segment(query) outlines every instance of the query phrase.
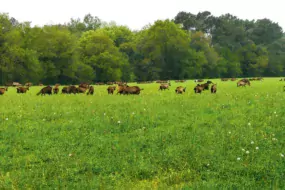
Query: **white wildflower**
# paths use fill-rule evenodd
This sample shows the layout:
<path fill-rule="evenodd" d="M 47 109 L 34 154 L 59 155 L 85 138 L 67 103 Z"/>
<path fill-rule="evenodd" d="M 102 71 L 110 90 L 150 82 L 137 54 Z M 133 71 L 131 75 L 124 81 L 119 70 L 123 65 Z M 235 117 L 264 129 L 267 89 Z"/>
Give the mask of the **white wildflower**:
<path fill-rule="evenodd" d="M 249 154 L 249 151 L 246 151 L 246 154 Z"/>
<path fill-rule="evenodd" d="M 8 120 L 8 118 L 5 119 Z"/>
<path fill-rule="evenodd" d="M 122 123 L 120 122 L 122 121 L 118 121 L 118 124 Z"/>
<path fill-rule="evenodd" d="M 239 156 L 237 159 L 238 161 L 242 159 L 240 158 Z"/>
<path fill-rule="evenodd" d="M 254 144 L 254 141 L 251 141 L 251 144 Z"/>
<path fill-rule="evenodd" d="M 283 157 L 284 157 L 284 154 L 280 153 L 280 156 Z"/>
<path fill-rule="evenodd" d="M 256 150 L 259 150 L 259 147 L 256 147 Z"/>

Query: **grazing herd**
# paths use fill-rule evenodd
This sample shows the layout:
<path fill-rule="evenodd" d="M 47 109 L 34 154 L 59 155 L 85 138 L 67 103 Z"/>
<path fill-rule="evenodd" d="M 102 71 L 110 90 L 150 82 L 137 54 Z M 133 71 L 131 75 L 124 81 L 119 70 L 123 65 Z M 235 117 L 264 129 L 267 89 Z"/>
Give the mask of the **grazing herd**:
<path fill-rule="evenodd" d="M 113 95 L 117 89 L 117 94 L 124 95 L 139 95 L 142 90 L 144 89 L 137 86 L 128 86 L 127 83 L 119 82 L 108 82 L 107 85 L 117 84 L 117 86 L 113 85 L 107 87 L 107 93 Z M 66 86 L 61 89 L 61 94 L 79 94 L 94 95 L 94 87 L 87 83 L 82 83 L 77 86 L 73 85 Z M 194 88 L 194 93 L 201 94 L 204 90 L 209 90 L 213 93 L 217 93 L 217 84 L 215 84 L 211 81 L 207 81 L 206 83 L 202 84 L 197 84 Z M 49 85 L 41 89 L 36 95 L 46 95 L 59 94 L 60 90 L 59 88 L 60 84 L 55 84 L 53 87 Z M 32 85 L 32 83 L 26 83 L 25 86 L 19 86 L 20 83 L 14 82 L 9 85 L 16 87 L 16 92 L 20 94 L 21 93 L 26 93 Z M 264 78 L 255 78 L 247 79 L 243 78 L 237 82 L 237 87 L 246 87 L 246 85 L 251 86 L 250 81 L 257 80 L 262 81 Z M 158 90 L 161 91 L 170 90 L 171 84 L 169 81 L 164 81 L 160 80 L 155 82 L 160 84 Z M 175 94 L 182 94 L 186 92 L 186 87 L 178 86 L 175 90 Z M 8 90 L 8 86 L 0 88 L 0 95 L 2 95 Z M 228 79 L 222 78 L 221 81 L 229 81 L 227 80 L 235 81 L 237 78 L 232 78 Z M 152 81 L 148 81 L 144 82 L 137 82 L 140 84 L 145 84 L 152 83 Z M 193 81 L 196 83 L 205 81 L 202 79 L 198 79 Z M 184 83 L 186 80 L 178 80 L 174 82 L 179 82 Z M 96 83 L 96 85 L 105 85 L 105 83 Z M 285 92 L 285 85 L 283 89 Z"/>

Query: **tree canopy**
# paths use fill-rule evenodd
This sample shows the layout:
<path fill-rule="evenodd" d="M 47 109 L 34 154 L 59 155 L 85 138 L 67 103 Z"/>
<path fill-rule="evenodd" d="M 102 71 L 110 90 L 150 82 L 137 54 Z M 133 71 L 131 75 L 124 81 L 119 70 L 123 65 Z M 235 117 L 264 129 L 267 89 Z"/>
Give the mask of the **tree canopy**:
<path fill-rule="evenodd" d="M 230 14 L 225 14 L 217 17 L 212 15 L 208 10 L 197 14 L 185 12 L 180 12 L 171 20 L 158 20 L 153 24 L 145 27 L 139 31 L 132 31 L 126 26 L 121 26 L 114 23 L 106 23 L 96 16 L 87 13 L 83 19 L 71 19 L 68 23 L 59 25 L 31 26 L 29 22 L 20 22 L 4 13 L 0 13 L 0 84 L 15 81 L 22 83 L 29 82 L 51 84 L 57 83 L 68 84 L 83 82 L 134 81 L 204 78 L 231 77 L 284 76 L 285 72 L 285 35 L 282 29 L 278 24 L 266 18 L 257 20 L 244 20 Z"/>

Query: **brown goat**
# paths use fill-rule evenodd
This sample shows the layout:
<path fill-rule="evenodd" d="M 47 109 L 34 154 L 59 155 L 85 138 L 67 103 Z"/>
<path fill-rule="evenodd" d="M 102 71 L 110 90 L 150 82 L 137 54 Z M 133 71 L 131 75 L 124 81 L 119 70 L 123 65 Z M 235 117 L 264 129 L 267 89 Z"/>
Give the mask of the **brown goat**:
<path fill-rule="evenodd" d="M 77 87 L 73 85 L 67 87 L 64 87 L 62 90 L 62 94 L 72 94 L 70 93 L 76 94 L 78 91 Z"/>
<path fill-rule="evenodd" d="M 87 95 L 91 94 L 92 96 L 94 93 L 94 87 L 93 86 L 89 86 L 89 92 L 88 90 Z"/>
<path fill-rule="evenodd" d="M 108 94 L 113 94 L 113 92 L 116 90 L 116 86 L 110 86 L 107 89 Z M 121 86 L 118 87 L 118 92 L 120 87 L 122 91 L 123 90 L 123 87 Z M 122 88 L 121 87 L 122 87 Z"/>
<path fill-rule="evenodd" d="M 59 90 L 59 88 L 57 84 L 53 89 L 53 93 L 56 94 L 58 94 Z"/>
<path fill-rule="evenodd" d="M 171 86 L 170 82 L 167 84 L 161 84 L 159 88 L 159 90 L 163 90 L 168 89 L 169 91 L 169 86 Z"/>
<path fill-rule="evenodd" d="M 6 92 L 4 91 L 8 91 L 8 87 L 4 87 L 6 88 L 0 88 L 0 95 L 2 95 Z"/>
<path fill-rule="evenodd" d="M 88 88 L 78 87 L 77 90 L 78 93 L 85 93 L 86 92 Z"/>
<path fill-rule="evenodd" d="M 181 94 L 186 91 L 186 86 L 185 88 L 181 86 L 180 86 L 178 87 L 177 87 L 175 91 L 177 94 Z"/>
<path fill-rule="evenodd" d="M 127 86 L 128 85 L 118 85 L 117 94 L 123 94 L 124 90 Z"/>
<path fill-rule="evenodd" d="M 29 87 L 25 88 L 26 87 L 18 87 L 17 89 L 17 93 L 26 93 L 27 90 L 29 90 Z"/>
<path fill-rule="evenodd" d="M 89 84 L 85 83 L 81 83 L 79 86 L 79 87 L 88 89 L 89 88 Z"/>
<path fill-rule="evenodd" d="M 248 81 L 246 82 L 242 80 L 241 80 L 237 82 L 237 87 L 241 86 L 245 87 L 246 85 L 250 86 L 250 82 Z"/>
<path fill-rule="evenodd" d="M 126 95 L 130 94 L 134 94 L 139 95 L 141 90 L 144 90 L 143 88 L 141 89 L 137 86 L 134 86 L 130 87 L 128 86 L 124 88 L 123 93 L 124 94 L 128 94 Z"/>
<path fill-rule="evenodd" d="M 43 95 L 47 94 L 52 95 L 52 87 L 51 86 L 47 86 L 43 88 L 42 88 L 39 93 L 36 94 L 39 95 L 41 95 L 39 94 Z"/>
<path fill-rule="evenodd" d="M 201 93 L 204 89 L 204 87 L 202 85 L 198 84 L 194 89 L 195 94 L 196 93 L 200 93 L 201 95 Z"/>
<path fill-rule="evenodd" d="M 211 87 L 211 93 L 216 93 L 217 89 L 217 84 L 213 84 Z"/>

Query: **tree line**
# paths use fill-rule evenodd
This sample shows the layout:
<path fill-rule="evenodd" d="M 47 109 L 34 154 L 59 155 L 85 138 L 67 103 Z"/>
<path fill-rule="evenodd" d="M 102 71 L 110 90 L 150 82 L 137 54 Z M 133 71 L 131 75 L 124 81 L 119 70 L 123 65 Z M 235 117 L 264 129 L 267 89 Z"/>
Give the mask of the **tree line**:
<path fill-rule="evenodd" d="M 252 20 L 244 20 L 230 14 L 222 15 L 218 17 L 213 16 L 210 12 L 206 11 L 195 14 L 180 11 L 172 20 L 157 20 L 154 24 L 145 26 L 142 30 L 132 31 L 126 26 L 121 26 L 114 23 L 106 23 L 97 17 L 87 13 L 83 19 L 72 19 L 64 24 L 37 26 L 32 27 L 30 22 L 20 22 L 5 13 L 0 13 L 0 83 L 4 84 L 11 81 L 51 84 L 59 83 L 64 84 L 73 84 L 81 82 L 133 81 L 163 80 L 176 79 L 244 77 L 264 77 L 285 76 L 285 35 L 281 27 L 276 23 L 268 19 Z"/>

